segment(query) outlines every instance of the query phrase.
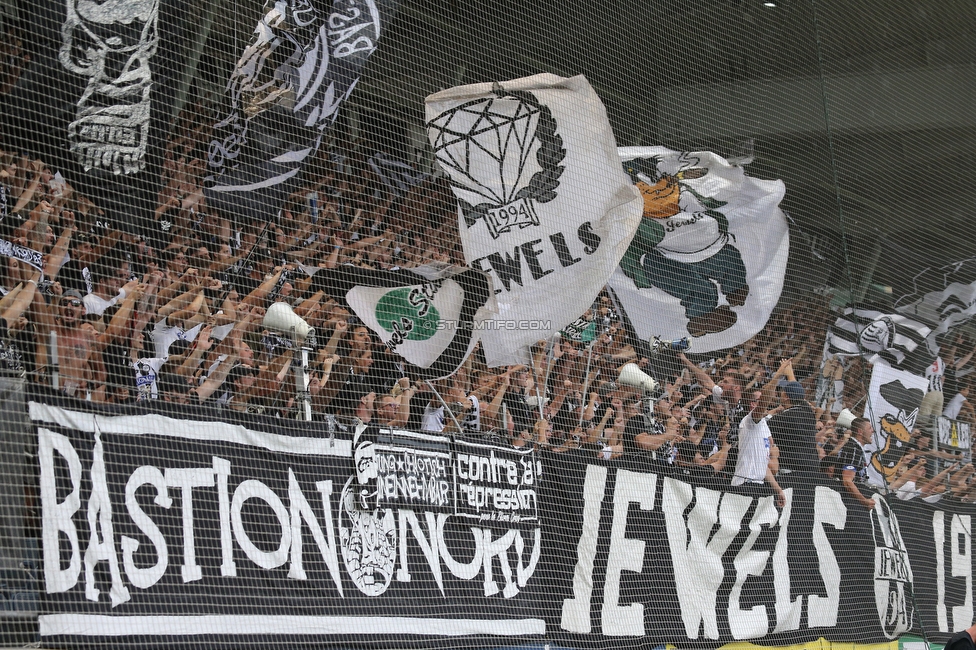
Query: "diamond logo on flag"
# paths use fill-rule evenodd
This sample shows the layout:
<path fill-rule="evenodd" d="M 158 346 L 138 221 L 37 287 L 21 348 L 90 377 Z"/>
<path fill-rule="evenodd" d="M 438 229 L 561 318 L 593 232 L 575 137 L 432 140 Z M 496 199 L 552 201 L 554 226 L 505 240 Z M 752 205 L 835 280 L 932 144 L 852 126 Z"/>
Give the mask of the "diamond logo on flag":
<path fill-rule="evenodd" d="M 540 223 L 533 202 L 545 203 L 555 199 L 558 180 L 564 168 L 559 164 L 565 156 L 561 137 L 556 134 L 556 124 L 551 112 L 529 91 L 505 92 L 497 88 L 494 96 L 475 99 L 440 113 L 427 124 L 435 156 L 449 175 L 458 197 L 468 228 L 483 218 L 493 239 L 516 228 L 537 227 Z"/>
<path fill-rule="evenodd" d="M 544 74 L 500 83 L 483 83 L 444 90 L 425 99 L 429 141 L 458 201 L 458 231 L 467 264 L 490 274 L 498 310 L 479 334 L 488 367 L 523 363 L 532 344 L 557 333 L 590 307 L 625 252 L 640 219 L 640 195 L 621 167 L 613 134 L 603 103 L 583 76 L 567 78 Z"/>

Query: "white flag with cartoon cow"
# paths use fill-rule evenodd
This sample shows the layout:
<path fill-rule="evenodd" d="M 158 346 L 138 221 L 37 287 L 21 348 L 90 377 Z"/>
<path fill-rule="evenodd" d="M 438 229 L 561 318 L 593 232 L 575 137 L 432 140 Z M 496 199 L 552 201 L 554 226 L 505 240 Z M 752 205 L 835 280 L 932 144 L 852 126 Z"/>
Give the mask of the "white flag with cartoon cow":
<path fill-rule="evenodd" d="M 743 170 L 711 152 L 680 152 L 661 147 L 627 147 L 618 150 L 624 169 L 643 196 L 643 215 L 637 233 L 609 283 L 638 336 L 645 340 L 655 336 L 665 339 L 691 338 L 691 352 L 705 352 L 729 347 L 743 343 L 763 328 L 782 291 L 789 250 L 788 223 L 779 205 L 785 193 L 785 185 L 779 180 L 762 180 L 747 176 Z"/>
<path fill-rule="evenodd" d="M 640 196 L 620 167 L 613 134 L 602 102 L 583 76 L 565 79 L 548 73 L 498 84 L 479 84 L 450 89 L 426 98 L 427 131 L 435 156 L 449 178 L 459 205 L 459 233 L 467 264 L 491 274 L 499 310 L 480 337 L 489 367 L 520 362 L 528 345 L 555 334 L 589 308 L 621 259 L 640 220 Z"/>

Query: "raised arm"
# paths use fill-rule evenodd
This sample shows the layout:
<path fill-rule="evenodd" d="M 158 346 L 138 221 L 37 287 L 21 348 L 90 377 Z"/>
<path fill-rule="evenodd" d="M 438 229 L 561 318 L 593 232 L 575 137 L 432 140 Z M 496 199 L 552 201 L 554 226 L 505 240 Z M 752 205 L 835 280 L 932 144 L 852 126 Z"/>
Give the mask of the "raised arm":
<path fill-rule="evenodd" d="M 511 366 L 506 372 L 501 375 L 496 383 L 497 388 L 495 395 L 489 404 L 485 411 L 485 416 L 492 424 L 500 425 L 499 418 L 499 414 L 505 393 L 510 385 L 512 368 Z"/>
<path fill-rule="evenodd" d="M 200 364 L 204 354 L 213 346 L 213 339 L 211 339 L 212 327 L 208 325 L 202 328 L 195 339 L 193 348 L 176 372 L 179 375 L 185 377 L 192 377 L 196 371 Z"/>
<path fill-rule="evenodd" d="M 41 174 L 41 168 L 39 168 L 39 161 L 32 163 L 33 169 L 33 176 L 30 183 L 20 196 L 11 213 L 16 214 L 25 208 L 30 203 L 40 184 Z"/>
<path fill-rule="evenodd" d="M 52 250 L 46 257 L 44 268 L 45 276 L 52 279 L 56 278 L 58 273 L 63 265 L 75 228 L 73 222 L 73 215 L 70 219 L 66 218 L 68 224 L 62 231 L 60 236 Z M 72 214 L 66 212 L 65 215 Z"/>
<path fill-rule="evenodd" d="M 720 450 L 708 458 L 703 460 L 702 465 L 711 467 L 717 473 L 722 472 L 725 468 L 730 450 L 732 446 L 728 439 L 728 435 L 730 428 L 727 422 L 721 429 L 719 433 Z"/>
<path fill-rule="evenodd" d="M 126 297 L 120 307 L 113 316 L 109 324 L 103 333 L 97 336 L 92 347 L 94 351 L 100 352 L 123 333 L 128 324 L 136 302 L 141 296 L 142 288 L 136 288 L 131 294 Z"/>
<path fill-rule="evenodd" d="M 90 256 L 86 261 L 93 261 L 98 260 L 108 254 L 116 245 L 119 241 L 122 235 L 121 231 L 116 230 L 112 230 L 104 236 L 98 239 L 98 243 L 93 246 Z"/>
<path fill-rule="evenodd" d="M 792 366 L 792 359 L 784 359 L 777 370 L 762 389 L 759 403 L 753 412 L 753 419 L 757 422 L 769 412 L 772 407 L 773 398 L 779 382 L 782 378 L 793 375 Z"/>
<path fill-rule="evenodd" d="M 665 432 L 661 434 L 652 434 L 645 431 L 635 435 L 634 440 L 636 445 L 648 451 L 655 451 L 661 448 L 665 444 L 677 440 L 680 436 L 680 429 L 676 418 L 670 417 L 667 422 L 665 428 Z"/>
<path fill-rule="evenodd" d="M 210 375 L 198 388 L 191 390 L 191 395 L 195 394 L 200 403 L 206 401 L 224 382 L 227 376 L 239 358 L 235 351 L 226 357 Z"/>
<path fill-rule="evenodd" d="M 400 406 L 391 424 L 392 427 L 401 428 L 405 427 L 409 419 L 412 399 L 417 390 L 417 386 L 408 386 L 402 391 L 398 397 Z M 404 377 L 399 381 L 408 381 Z"/>
<path fill-rule="evenodd" d="M 275 268 L 273 272 L 266 277 L 264 281 L 241 301 L 241 302 L 255 306 L 259 306 L 266 299 L 268 295 L 275 286 L 285 268 L 280 266 Z"/>
<path fill-rule="evenodd" d="M 613 408 L 609 407 L 605 410 L 604 415 L 599 423 L 592 429 L 588 438 L 588 443 L 595 443 L 601 440 L 603 436 L 607 423 L 614 413 Z"/>
<path fill-rule="evenodd" d="M 716 384 L 712 379 L 709 374 L 688 359 L 683 352 L 677 355 L 678 359 L 690 370 L 697 380 L 700 385 L 708 391 L 711 392 L 714 388 Z"/>
<path fill-rule="evenodd" d="M 8 326 L 21 317 L 31 304 L 35 297 L 35 292 L 40 274 L 35 271 L 31 279 L 27 282 L 11 291 L 6 298 L 12 295 L 13 297 L 9 302 L 4 305 L 2 315 Z"/>
<path fill-rule="evenodd" d="M 203 291 L 198 287 L 184 293 L 158 308 L 157 312 L 158 318 L 163 318 L 170 319 L 170 322 L 178 322 L 184 320 L 197 313 L 201 307 L 205 299 Z"/>

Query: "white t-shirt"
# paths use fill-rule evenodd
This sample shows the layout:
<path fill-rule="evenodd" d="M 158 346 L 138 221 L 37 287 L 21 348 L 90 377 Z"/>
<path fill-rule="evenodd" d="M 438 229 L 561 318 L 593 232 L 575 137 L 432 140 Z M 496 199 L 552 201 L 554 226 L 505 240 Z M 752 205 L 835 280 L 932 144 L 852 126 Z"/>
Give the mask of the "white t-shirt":
<path fill-rule="evenodd" d="M 131 365 L 135 371 L 136 384 L 137 390 L 137 400 L 141 400 L 154 399 L 158 398 L 158 391 L 157 380 L 159 370 L 168 358 L 151 358 L 139 359 Z"/>
<path fill-rule="evenodd" d="M 748 482 L 764 482 L 769 463 L 771 433 L 765 418 L 755 422 L 750 411 L 742 420 L 739 427 L 739 452 L 734 474 L 730 485 L 738 486 Z"/>
<path fill-rule="evenodd" d="M 235 322 L 231 322 L 224 325 L 212 327 L 211 338 L 222 342 L 233 329 Z M 224 313 L 222 310 L 217 312 L 217 315 L 221 315 Z"/>
<path fill-rule="evenodd" d="M 201 377 L 201 382 L 206 378 L 210 376 L 228 356 L 227 354 L 220 354 L 217 358 L 209 367 L 203 377 Z"/>
<path fill-rule="evenodd" d="M 443 405 L 439 406 L 435 408 L 428 404 L 425 409 L 421 419 L 421 430 L 427 432 L 442 432 L 444 429 L 444 409 Z"/>
<path fill-rule="evenodd" d="M 116 305 L 120 300 L 124 300 L 125 295 L 125 291 L 120 291 L 119 295 L 113 298 L 106 300 L 93 293 L 87 294 L 82 300 L 86 310 L 86 314 L 92 314 L 100 316 L 110 307 Z"/>
<path fill-rule="evenodd" d="M 853 440 L 861 447 L 864 457 L 866 465 L 866 471 L 865 482 L 872 487 L 881 488 L 886 485 L 886 480 L 878 470 L 871 463 L 874 454 L 878 452 L 879 447 L 877 443 L 873 442 L 866 444 L 861 444 L 857 439 Z"/>
<path fill-rule="evenodd" d="M 170 325 L 165 318 L 157 322 L 153 329 L 152 335 L 156 348 L 156 353 L 157 357 L 165 357 L 168 355 L 170 346 L 177 340 L 185 340 L 192 343 L 203 326 L 203 322 L 188 330 L 183 330 L 179 325 Z"/>
<path fill-rule="evenodd" d="M 941 357 L 936 357 L 932 364 L 927 367 L 925 371 L 925 377 L 929 382 L 928 391 L 932 391 L 943 392 L 945 369 L 945 364 Z"/>

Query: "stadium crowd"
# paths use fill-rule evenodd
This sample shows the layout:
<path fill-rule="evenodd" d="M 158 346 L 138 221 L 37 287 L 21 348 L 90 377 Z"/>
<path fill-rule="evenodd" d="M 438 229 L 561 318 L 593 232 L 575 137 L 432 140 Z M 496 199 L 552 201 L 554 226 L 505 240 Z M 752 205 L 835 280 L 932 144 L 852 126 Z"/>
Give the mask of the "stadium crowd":
<path fill-rule="evenodd" d="M 296 412 L 290 342 L 262 328 L 262 317 L 272 303 L 285 301 L 319 333 L 310 366 L 313 416 L 330 432 L 350 430 L 357 418 L 420 430 L 481 436 L 506 444 L 533 445 L 556 454 L 580 447 L 607 461 L 635 453 L 693 474 L 726 475 L 732 483 L 767 483 L 780 494 L 776 476 L 818 467 L 845 485 L 867 508 L 875 505 L 854 487 L 856 482 L 884 483 L 900 497 L 976 499 L 973 465 L 959 453 L 933 449 L 931 421 L 920 420 L 883 477 L 870 463 L 873 445 L 870 422 L 860 417 L 838 428 L 837 419 L 844 409 L 863 417 L 871 368 L 861 358 L 822 360 L 826 329 L 832 318 L 828 296 L 809 295 L 780 306 L 760 333 L 723 356 L 685 356 L 680 341 L 648 344 L 632 340 L 609 295 L 602 293 L 583 317 L 596 325 L 593 342 L 564 337 L 536 344 L 529 364 L 488 369 L 477 348 L 454 377 L 429 385 L 407 376 L 400 361 L 334 297 L 316 289 L 313 275 L 322 269 L 407 268 L 431 261 L 464 264 L 452 195 L 444 180 L 428 177 L 402 194 L 384 183 L 367 160 L 368 151 L 347 143 L 345 157 L 320 156 L 312 176 L 270 223 L 239 223 L 209 207 L 202 188 L 211 116 L 198 105 L 182 112 L 166 147 L 162 187 L 153 221 L 138 234 L 114 228 L 98 207 L 42 161 L 0 151 L 0 238 L 43 256 L 33 265 L 7 248 L 0 274 L 0 362 L 3 368 L 82 399 L 115 405 L 154 400 L 289 418 Z M 968 397 L 976 340 L 959 333 L 943 351 L 944 367 L 935 369 L 948 416 L 974 422 Z M 630 363 L 658 380 L 662 388 L 652 400 L 619 376 Z"/>

